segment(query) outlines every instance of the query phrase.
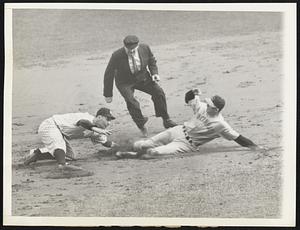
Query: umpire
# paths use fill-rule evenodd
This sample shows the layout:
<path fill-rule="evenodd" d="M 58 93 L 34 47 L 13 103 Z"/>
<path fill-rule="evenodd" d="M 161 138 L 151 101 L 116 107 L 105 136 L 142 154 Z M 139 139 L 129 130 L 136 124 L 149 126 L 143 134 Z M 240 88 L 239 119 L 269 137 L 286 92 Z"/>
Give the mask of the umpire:
<path fill-rule="evenodd" d="M 147 129 L 145 125 L 148 120 L 149 119 L 142 114 L 139 103 L 134 96 L 134 92 L 136 89 L 151 95 L 151 98 L 154 104 L 155 113 L 156 117 L 162 117 L 164 127 L 167 129 L 176 126 L 176 123 L 171 120 L 167 111 L 166 97 L 164 92 L 157 82 L 160 80 L 158 73 L 158 69 L 156 64 L 156 60 L 148 45 L 144 44 L 139 44 L 139 40 L 137 36 L 133 35 L 128 35 L 123 39 L 124 46 L 113 53 L 106 68 L 104 76 L 104 96 L 107 103 L 111 103 L 113 95 L 113 83 L 115 78 L 116 86 L 126 102 L 128 110 L 133 120 L 144 136 L 148 135 Z"/>

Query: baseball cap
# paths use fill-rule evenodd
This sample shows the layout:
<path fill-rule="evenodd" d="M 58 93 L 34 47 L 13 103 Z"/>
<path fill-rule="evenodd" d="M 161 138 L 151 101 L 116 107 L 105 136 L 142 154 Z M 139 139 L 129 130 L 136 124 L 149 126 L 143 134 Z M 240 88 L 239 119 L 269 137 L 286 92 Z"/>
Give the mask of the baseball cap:
<path fill-rule="evenodd" d="M 138 44 L 139 42 L 139 40 L 137 36 L 133 35 L 129 35 L 125 37 L 123 41 L 123 42 L 125 46 L 125 47 L 130 48 L 134 48 L 136 47 L 132 47 Z"/>
<path fill-rule="evenodd" d="M 104 107 L 102 108 L 101 108 L 97 111 L 96 116 L 96 117 L 100 115 L 104 116 L 110 119 L 110 120 L 114 120 L 115 118 L 111 113 L 110 109 Z"/>
<path fill-rule="evenodd" d="M 220 112 L 224 107 L 225 105 L 225 100 L 221 97 L 217 95 L 216 95 L 210 98 L 205 98 L 205 100 L 211 107 L 215 107 L 219 109 Z"/>

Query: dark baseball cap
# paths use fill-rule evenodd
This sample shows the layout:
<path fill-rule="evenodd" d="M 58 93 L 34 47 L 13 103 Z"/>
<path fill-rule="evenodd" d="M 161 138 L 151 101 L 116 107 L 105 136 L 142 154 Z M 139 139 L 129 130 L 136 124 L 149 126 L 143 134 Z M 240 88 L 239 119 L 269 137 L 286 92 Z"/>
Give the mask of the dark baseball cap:
<path fill-rule="evenodd" d="M 128 47 L 133 48 L 134 48 L 134 46 L 138 45 L 139 41 L 138 37 L 134 35 L 129 35 L 125 37 L 123 41 L 123 42 L 125 46 L 125 47 L 130 48 Z"/>
<path fill-rule="evenodd" d="M 219 112 L 220 111 L 224 108 L 225 104 L 225 100 L 221 97 L 217 95 L 214 96 L 210 98 L 206 98 L 205 101 L 212 107 L 214 107 L 218 108 Z"/>
<path fill-rule="evenodd" d="M 100 115 L 104 116 L 110 119 L 110 120 L 114 120 L 115 118 L 111 113 L 110 109 L 104 107 L 102 108 L 101 108 L 97 111 L 96 116 L 96 117 Z"/>

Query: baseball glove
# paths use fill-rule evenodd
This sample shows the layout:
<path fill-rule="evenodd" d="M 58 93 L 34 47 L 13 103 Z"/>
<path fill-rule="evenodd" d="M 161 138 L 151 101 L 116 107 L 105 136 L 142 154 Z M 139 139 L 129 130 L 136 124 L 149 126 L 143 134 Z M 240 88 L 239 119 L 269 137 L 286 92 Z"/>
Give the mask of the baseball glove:
<path fill-rule="evenodd" d="M 185 103 L 187 104 L 189 101 L 194 99 L 195 97 L 195 95 L 199 95 L 200 93 L 198 89 L 194 89 L 192 90 L 188 90 L 190 91 L 186 92 L 185 97 Z"/>
<path fill-rule="evenodd" d="M 107 137 L 104 135 L 99 134 L 95 132 L 93 132 L 93 133 L 90 137 L 91 140 L 93 144 L 97 144 L 101 143 L 101 144 L 106 142 L 107 141 Z"/>

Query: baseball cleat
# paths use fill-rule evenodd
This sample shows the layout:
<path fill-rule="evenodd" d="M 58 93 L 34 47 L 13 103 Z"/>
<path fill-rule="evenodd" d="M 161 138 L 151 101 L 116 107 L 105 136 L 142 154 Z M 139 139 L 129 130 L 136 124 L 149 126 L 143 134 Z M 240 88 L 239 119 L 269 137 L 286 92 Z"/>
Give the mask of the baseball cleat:
<path fill-rule="evenodd" d="M 38 157 L 39 153 L 40 155 L 40 150 L 38 149 L 31 149 L 29 153 L 25 158 L 24 163 L 24 165 L 28 165 L 32 163 L 37 161 Z"/>
<path fill-rule="evenodd" d="M 115 157 L 122 158 L 136 158 L 138 154 L 136 153 L 138 152 L 130 152 L 132 151 L 124 152 L 118 151 L 115 155 L 117 156 Z"/>

